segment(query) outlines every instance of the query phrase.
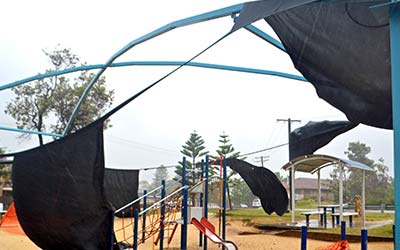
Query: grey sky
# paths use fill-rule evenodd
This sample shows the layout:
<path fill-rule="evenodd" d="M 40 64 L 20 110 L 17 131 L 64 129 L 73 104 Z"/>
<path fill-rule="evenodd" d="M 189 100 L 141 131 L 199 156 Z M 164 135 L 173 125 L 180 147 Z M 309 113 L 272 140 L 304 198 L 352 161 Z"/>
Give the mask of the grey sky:
<path fill-rule="evenodd" d="M 208 150 L 214 153 L 218 146 L 218 137 L 224 130 L 229 136 L 236 149 L 244 153 L 250 152 L 287 142 L 287 124 L 275 122 L 277 118 L 290 118 L 303 120 L 301 124 L 294 124 L 293 129 L 310 121 L 346 119 L 344 115 L 317 96 L 311 84 L 269 76 L 185 67 L 139 98 L 111 118 L 112 128 L 105 132 L 106 144 L 106 164 L 111 167 L 139 168 L 175 164 L 181 157 L 180 148 L 194 129 L 204 138 Z M 74 1 L 62 5 L 52 1 L 7 1 L 1 4 L 0 22 L 3 26 L 0 42 L 0 84 L 4 84 L 43 72 L 50 66 L 41 49 L 52 50 L 57 44 L 71 49 L 89 64 L 105 63 L 108 58 L 130 41 L 170 22 L 241 2 L 232 0 L 176 1 Z M 138 46 L 117 61 L 170 60 L 187 60 L 230 30 L 232 23 L 231 17 L 220 19 L 178 29 Z M 282 71 L 295 74 L 299 74 L 293 67 L 287 55 L 244 30 L 240 30 L 227 38 L 201 56 L 195 61 Z M 360 126 L 339 137 L 317 152 L 342 157 L 349 141 L 362 141 L 373 148 L 370 157 L 376 160 L 382 156 L 392 172 L 392 131 Z M 131 67 L 106 70 L 107 85 L 116 90 L 115 106 L 170 71 L 175 67 Z M 37 146 L 37 140 L 34 136 L 30 142 L 16 139 L 17 133 L 0 131 L 0 146 L 12 151 L 18 151 Z M 254 163 L 254 156 L 269 155 L 271 160 L 265 165 L 274 171 L 278 171 L 288 158 L 287 146 L 279 149 L 249 157 L 248 161 Z M 0 92 L 0 110 L 13 98 L 10 90 Z M 0 112 L 0 125 L 15 127 L 13 120 Z M 265 22 L 258 22 L 256 26 L 274 35 Z M 151 172 L 141 176 L 150 179 Z"/>

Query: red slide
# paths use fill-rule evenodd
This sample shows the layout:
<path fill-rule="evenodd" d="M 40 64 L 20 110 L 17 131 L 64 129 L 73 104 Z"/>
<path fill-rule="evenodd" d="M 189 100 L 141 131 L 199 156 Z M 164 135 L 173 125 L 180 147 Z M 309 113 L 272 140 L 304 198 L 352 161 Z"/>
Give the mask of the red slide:
<path fill-rule="evenodd" d="M 0 221 L 0 227 L 11 233 L 22 235 L 26 235 L 25 234 L 19 223 L 15 209 L 14 204 L 15 203 L 11 203 L 11 204 L 7 211 Z"/>
<path fill-rule="evenodd" d="M 237 246 L 232 242 L 230 241 L 225 241 L 218 236 L 215 232 L 215 228 L 205 217 L 201 218 L 201 222 L 196 219 L 197 218 L 192 218 L 191 223 L 197 228 L 213 242 L 217 244 L 221 244 L 228 250 L 238 250 Z"/>

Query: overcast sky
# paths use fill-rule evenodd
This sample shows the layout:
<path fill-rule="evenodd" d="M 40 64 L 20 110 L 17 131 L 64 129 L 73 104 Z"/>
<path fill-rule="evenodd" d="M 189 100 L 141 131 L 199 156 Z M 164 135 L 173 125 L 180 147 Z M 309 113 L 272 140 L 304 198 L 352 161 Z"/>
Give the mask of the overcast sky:
<path fill-rule="evenodd" d="M 110 167 L 127 168 L 140 168 L 175 164 L 183 157 L 178 151 L 194 130 L 205 139 L 207 149 L 214 154 L 218 146 L 219 136 L 223 131 L 230 136 L 231 142 L 237 151 L 248 153 L 287 142 L 287 124 L 275 120 L 289 118 L 302 120 L 292 125 L 294 129 L 310 121 L 333 120 L 345 120 L 344 114 L 319 98 L 311 84 L 271 76 L 186 67 L 172 75 L 111 118 L 112 127 L 105 132 L 106 165 Z M 78 1 L 72 0 L 62 5 L 55 1 L 5 1 L 1 2 L 0 77 L 1 85 L 44 72 L 50 65 L 42 50 L 52 51 L 57 44 L 69 48 L 89 64 L 105 63 L 113 54 L 129 42 L 173 21 L 239 3 L 233 0 L 173 1 Z M 186 61 L 229 31 L 234 23 L 230 17 L 219 19 L 177 29 L 136 47 L 116 61 L 173 60 Z M 293 67 L 288 56 L 245 30 L 239 30 L 222 41 L 194 61 L 281 71 L 301 75 Z M 350 141 L 361 141 L 371 146 L 372 152 L 369 156 L 376 161 L 383 156 L 393 176 L 392 157 L 392 131 L 360 126 L 338 137 L 329 144 L 316 152 L 342 157 Z M 107 87 L 115 90 L 115 106 L 175 68 L 173 67 L 140 67 L 136 66 L 106 70 Z M 0 131 L 0 147 L 6 147 L 11 153 L 38 146 L 36 136 L 29 141 L 17 139 L 18 133 Z M 278 171 L 288 160 L 287 146 L 274 150 L 250 156 L 246 159 L 255 165 L 255 156 L 269 156 L 269 161 L 264 164 L 273 171 Z M 0 125 L 15 127 L 15 122 L 2 111 L 13 96 L 10 90 L 0 92 Z M 276 36 L 264 21 L 254 24 L 271 35 Z M 141 178 L 151 179 L 152 173 L 142 173 Z"/>

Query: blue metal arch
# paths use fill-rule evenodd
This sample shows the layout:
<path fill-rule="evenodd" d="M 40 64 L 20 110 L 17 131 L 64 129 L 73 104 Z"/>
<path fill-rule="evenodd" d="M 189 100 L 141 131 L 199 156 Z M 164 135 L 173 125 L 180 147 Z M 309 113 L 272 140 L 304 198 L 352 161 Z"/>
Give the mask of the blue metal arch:
<path fill-rule="evenodd" d="M 277 76 L 294 80 L 307 81 L 304 77 L 283 72 L 260 69 L 226 65 L 205 63 L 197 62 L 190 62 L 186 64 L 188 66 L 204 68 L 223 70 L 267 75 Z M 26 83 L 44 78 L 62 75 L 79 71 L 101 69 L 105 67 L 105 64 L 95 64 L 91 65 L 87 65 L 70 68 L 62 70 L 49 72 L 44 74 L 40 74 L 0 86 L 0 91 L 3 90 L 21 85 Z M 129 61 L 125 62 L 112 63 L 108 66 L 112 68 L 115 67 L 140 66 L 179 66 L 185 63 L 187 63 L 183 61 Z"/>
<path fill-rule="evenodd" d="M 193 24 L 223 17 L 238 14 L 241 10 L 244 4 L 238 4 L 232 6 L 220 9 L 202 14 L 179 20 L 166 25 L 130 42 L 120 50 L 113 55 L 98 72 L 93 78 L 84 91 L 74 110 L 66 127 L 63 134 L 66 135 L 69 131 L 76 116 L 80 107 L 87 96 L 89 91 L 95 83 L 109 66 L 119 57 L 128 51 L 135 46 L 158 36 L 179 27 L 181 27 Z"/>
<path fill-rule="evenodd" d="M 248 73 L 259 74 L 275 76 L 295 80 L 307 82 L 307 81 L 304 77 L 283 72 L 266 70 L 261 69 L 232 66 L 225 65 L 204 63 L 198 62 L 191 62 L 186 64 L 189 66 L 204 68 L 233 71 Z M 41 74 L 23 79 L 7 84 L 0 86 L 0 91 L 3 90 L 21 85 L 28 82 L 44 78 L 66 74 L 84 70 L 90 70 L 102 68 L 105 66 L 102 64 L 95 64 L 93 65 L 88 65 L 71 68 L 63 70 L 50 72 L 43 74 Z M 186 63 L 182 61 L 130 61 L 126 62 L 113 63 L 108 67 L 116 67 L 139 66 L 178 66 Z M 0 126 L 0 130 L 6 130 L 16 132 L 28 133 L 45 135 L 46 136 L 61 137 L 65 136 L 62 134 L 58 134 L 36 131 L 14 128 L 4 126 Z"/>
<path fill-rule="evenodd" d="M 228 16 L 234 17 L 241 11 L 243 4 L 238 4 L 232 6 L 197 15 L 170 23 L 130 42 L 116 53 L 104 64 L 87 65 L 51 72 L 30 77 L 0 86 L 0 91 L 10 88 L 15 87 L 28 82 L 44 78 L 71 73 L 79 71 L 88 70 L 100 69 L 85 89 L 72 114 L 63 134 L 58 134 L 36 131 L 0 126 L 0 130 L 5 130 L 18 132 L 38 134 L 56 137 L 61 137 L 67 134 L 78 112 L 80 107 L 85 100 L 89 91 L 108 67 L 143 66 L 180 66 L 184 64 L 195 67 L 207 68 L 233 71 L 276 76 L 301 81 L 307 81 L 304 77 L 282 72 L 251 68 L 215 64 L 195 62 L 173 61 L 134 61 L 113 63 L 117 58 L 135 46 L 139 44 L 163 34 L 176 28 Z M 271 44 L 280 50 L 285 51 L 284 47 L 280 42 L 259 29 L 252 25 L 247 25 L 246 30 Z"/>

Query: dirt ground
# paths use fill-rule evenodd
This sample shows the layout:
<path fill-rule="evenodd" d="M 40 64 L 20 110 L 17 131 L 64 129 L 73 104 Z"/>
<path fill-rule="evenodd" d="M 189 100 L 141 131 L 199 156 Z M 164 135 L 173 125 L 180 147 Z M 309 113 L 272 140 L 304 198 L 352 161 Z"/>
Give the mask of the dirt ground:
<path fill-rule="evenodd" d="M 241 220 L 229 220 L 226 227 L 227 233 L 227 239 L 235 243 L 240 250 L 293 250 L 300 249 L 301 242 L 300 238 L 286 237 L 273 235 L 272 233 L 261 233 L 256 229 L 252 227 L 244 225 Z M 13 234 L 1 228 L 0 229 L 0 250 L 37 250 L 40 249 L 25 236 Z M 188 250 L 198 250 L 199 248 L 198 244 L 199 232 L 195 229 L 193 225 L 188 225 Z M 381 243 L 371 242 L 367 244 L 369 250 L 388 250 L 393 249 L 393 242 L 379 242 Z M 319 241 L 309 239 L 307 242 L 307 249 L 312 250 L 320 246 L 326 246 L 334 242 Z M 179 227 L 168 249 L 175 250 L 180 249 L 180 237 Z M 142 250 L 159 249 L 158 246 L 153 247 L 151 243 L 151 238 L 144 244 L 139 245 L 139 249 Z M 350 246 L 352 250 L 359 250 L 361 248 L 359 243 L 351 243 Z M 208 249 L 213 250 L 222 249 L 210 242 L 208 244 Z M 218 230 L 218 222 L 215 218 L 211 220 Z M 255 234 L 244 235 L 240 234 L 243 232 L 249 232 Z M 165 249 L 167 249 L 167 244 L 164 243 Z"/>

